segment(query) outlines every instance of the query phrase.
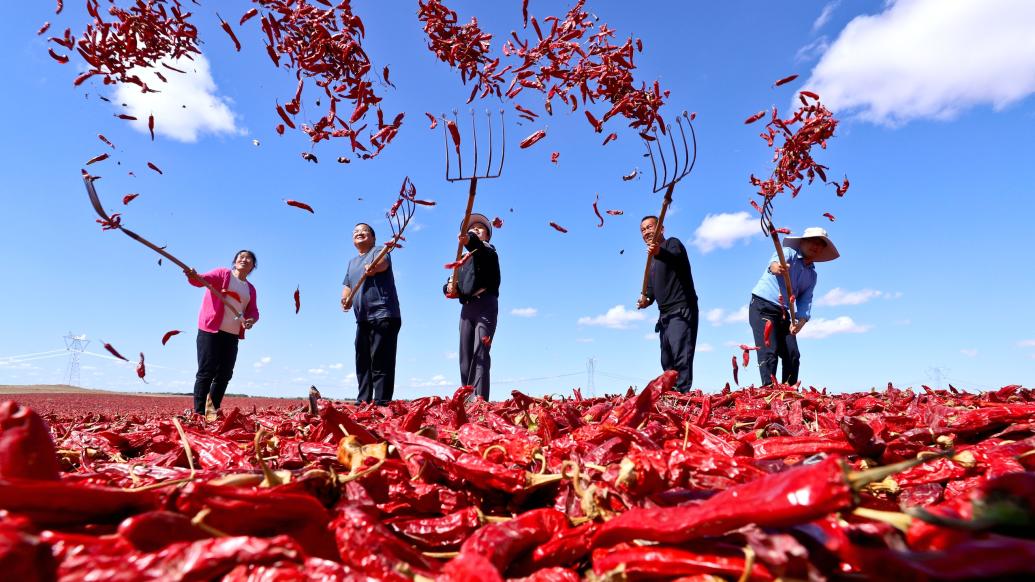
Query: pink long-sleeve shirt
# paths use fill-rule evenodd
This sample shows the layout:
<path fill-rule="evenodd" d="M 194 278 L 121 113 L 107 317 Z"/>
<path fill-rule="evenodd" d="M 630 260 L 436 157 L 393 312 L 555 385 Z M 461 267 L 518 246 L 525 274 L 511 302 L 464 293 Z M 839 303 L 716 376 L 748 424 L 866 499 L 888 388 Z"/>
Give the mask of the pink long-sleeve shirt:
<path fill-rule="evenodd" d="M 210 290 L 206 289 L 206 293 L 201 305 L 199 316 L 199 329 L 212 333 L 219 333 L 226 308 L 217 295 Z M 198 276 L 218 289 L 223 290 L 229 288 L 229 278 L 233 276 L 230 268 L 220 267 Z M 257 305 L 256 289 L 249 281 L 245 281 L 249 287 L 250 299 L 244 309 L 244 316 L 258 322 L 259 316 Z M 189 282 L 196 287 L 204 287 L 204 284 L 188 277 Z M 239 339 L 244 339 L 245 331 L 242 324 L 239 334 Z"/>

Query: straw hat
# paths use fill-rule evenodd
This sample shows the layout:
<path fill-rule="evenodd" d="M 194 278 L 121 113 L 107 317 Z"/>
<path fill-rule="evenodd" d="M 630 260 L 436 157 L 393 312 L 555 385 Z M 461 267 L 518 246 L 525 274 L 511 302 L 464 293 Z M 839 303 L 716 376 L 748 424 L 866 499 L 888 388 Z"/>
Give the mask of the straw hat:
<path fill-rule="evenodd" d="M 822 262 L 834 260 L 840 256 L 836 247 L 832 241 L 828 238 L 828 234 L 825 229 L 818 227 L 809 227 L 803 232 L 801 236 L 789 236 L 785 237 L 783 242 L 784 246 L 800 251 L 800 244 L 803 239 L 812 238 L 822 239 L 826 244 L 826 246 L 820 255 L 811 259 L 814 262 Z"/>
<path fill-rule="evenodd" d="M 478 213 L 472 213 L 469 218 L 466 225 L 465 230 L 469 230 L 472 224 L 477 223 L 483 224 L 486 227 L 490 240 L 492 236 L 492 221 L 482 214 Z"/>

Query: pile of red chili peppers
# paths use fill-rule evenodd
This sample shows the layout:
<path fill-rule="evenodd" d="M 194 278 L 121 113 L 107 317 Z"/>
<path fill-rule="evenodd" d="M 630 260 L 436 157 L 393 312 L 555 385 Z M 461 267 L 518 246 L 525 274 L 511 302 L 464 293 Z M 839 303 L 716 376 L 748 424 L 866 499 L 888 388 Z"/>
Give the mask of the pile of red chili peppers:
<path fill-rule="evenodd" d="M 452 398 L 428 397 L 383 407 L 307 401 L 245 412 L 234 407 L 213 423 L 199 416 L 33 410 L 10 401 L 0 404 L 0 565 L 17 580 L 210 580 L 495 580 L 670 579 L 693 580 L 846 579 L 954 580 L 1035 575 L 1035 391 L 1014 386 L 987 393 L 889 388 L 881 392 L 834 394 L 788 386 L 680 394 L 671 390 L 675 373 L 666 373 L 638 393 L 605 397 L 535 398 L 516 392 L 504 402 L 467 401 L 472 389 L 460 388 Z"/>

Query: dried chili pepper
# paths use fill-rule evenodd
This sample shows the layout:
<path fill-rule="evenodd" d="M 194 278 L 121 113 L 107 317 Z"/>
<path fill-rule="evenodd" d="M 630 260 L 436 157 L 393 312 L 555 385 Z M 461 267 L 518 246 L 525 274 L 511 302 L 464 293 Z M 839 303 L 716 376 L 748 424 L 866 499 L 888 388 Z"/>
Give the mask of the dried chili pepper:
<path fill-rule="evenodd" d="M 795 74 L 782 78 L 778 80 L 774 83 L 774 87 L 778 87 L 791 82 L 798 78 L 799 76 L 798 74 Z"/>
<path fill-rule="evenodd" d="M 161 342 L 164 347 L 170 338 L 181 333 L 180 330 L 170 330 L 163 335 Z"/>
<path fill-rule="evenodd" d="M 127 205 L 139 195 L 138 193 L 132 193 L 125 195 L 122 199 L 122 204 Z"/>
<path fill-rule="evenodd" d="M 567 229 L 561 226 L 556 223 L 551 221 L 550 223 L 549 221 L 549 226 L 550 226 L 559 232 L 563 233 L 567 233 L 568 231 Z"/>
<path fill-rule="evenodd" d="M 296 289 L 294 292 L 293 296 L 295 308 L 295 313 L 298 314 L 300 309 L 300 289 L 296 285 Z"/>
<path fill-rule="evenodd" d="M 528 148 L 536 143 L 546 136 L 546 130 L 538 130 L 521 141 L 519 145 L 522 149 Z"/>
<path fill-rule="evenodd" d="M 104 348 L 115 357 L 128 362 L 129 360 L 120 354 L 110 343 L 102 342 Z"/>
<path fill-rule="evenodd" d="M 298 208 L 310 212 L 311 214 L 315 214 L 314 210 L 309 204 L 294 200 L 288 199 L 284 201 L 287 205 Z"/>
<path fill-rule="evenodd" d="M 51 480 L 60 479 L 60 471 L 54 445 L 45 422 L 34 410 L 17 404 L 13 401 L 0 402 L 0 479 Z"/>
<path fill-rule="evenodd" d="M 147 162 L 147 167 L 156 172 L 160 174 L 164 174 L 162 170 L 154 164 L 151 162 Z"/>

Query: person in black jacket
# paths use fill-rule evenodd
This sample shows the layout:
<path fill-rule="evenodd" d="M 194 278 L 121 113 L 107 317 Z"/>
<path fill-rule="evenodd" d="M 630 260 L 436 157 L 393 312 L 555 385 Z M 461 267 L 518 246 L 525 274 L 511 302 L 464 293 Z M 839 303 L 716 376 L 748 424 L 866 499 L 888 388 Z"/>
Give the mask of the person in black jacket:
<path fill-rule="evenodd" d="M 661 354 L 661 364 L 664 371 L 675 369 L 678 373 L 676 389 L 684 393 L 691 389 L 693 380 L 693 362 L 697 340 L 699 317 L 698 299 L 686 250 L 680 240 L 674 237 L 665 239 L 663 225 L 654 241 L 658 218 L 650 214 L 642 219 L 640 225 L 641 235 L 648 246 L 647 251 L 653 258 L 646 294 L 641 294 L 637 303 L 637 308 L 642 309 L 657 301 L 659 309 L 659 318 L 654 330 L 660 334 Z"/>
<path fill-rule="evenodd" d="M 466 225 L 467 233 L 459 237 L 468 252 L 454 279 L 450 279 L 442 289 L 447 297 L 457 297 L 462 305 L 459 330 L 460 334 L 459 360 L 462 385 L 474 386 L 473 395 L 488 400 L 490 393 L 491 344 L 496 330 L 498 314 L 498 300 L 501 277 L 498 256 L 495 248 L 489 241 L 492 235 L 491 222 L 482 214 L 472 213 Z"/>

